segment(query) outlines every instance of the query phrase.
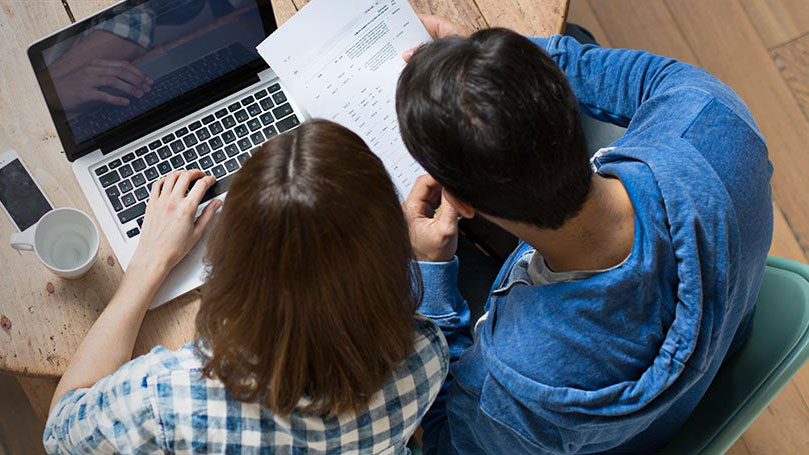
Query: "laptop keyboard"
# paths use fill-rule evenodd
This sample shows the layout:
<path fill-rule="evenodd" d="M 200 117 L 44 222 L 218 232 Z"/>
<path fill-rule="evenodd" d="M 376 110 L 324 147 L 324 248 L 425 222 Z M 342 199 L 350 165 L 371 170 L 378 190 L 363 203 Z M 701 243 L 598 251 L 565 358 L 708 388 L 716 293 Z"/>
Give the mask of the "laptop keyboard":
<path fill-rule="evenodd" d="M 300 123 L 278 83 L 259 90 L 165 135 L 94 170 L 95 176 L 102 187 L 121 226 L 136 219 L 138 225 L 126 232 L 129 239 L 139 235 L 152 183 L 173 170 L 188 169 L 199 169 L 218 179 L 205 195 L 203 202 L 226 192 L 230 179 L 242 166 L 256 148 L 272 137 L 295 127 Z"/>

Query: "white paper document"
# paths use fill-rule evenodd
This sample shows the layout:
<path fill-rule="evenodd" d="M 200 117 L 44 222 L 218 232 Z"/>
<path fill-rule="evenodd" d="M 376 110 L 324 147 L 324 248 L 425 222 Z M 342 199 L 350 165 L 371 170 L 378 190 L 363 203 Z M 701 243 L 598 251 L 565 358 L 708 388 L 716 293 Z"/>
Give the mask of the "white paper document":
<path fill-rule="evenodd" d="M 400 135 L 395 109 L 395 91 L 398 78 L 405 64 L 401 56 L 404 51 L 422 44 L 431 39 L 407 0 L 312 0 L 258 46 L 258 52 L 285 83 L 297 102 L 313 117 L 325 118 L 339 123 L 357 133 L 381 159 L 392 177 L 402 198 L 407 196 L 417 176 L 425 172 L 406 151 Z"/>

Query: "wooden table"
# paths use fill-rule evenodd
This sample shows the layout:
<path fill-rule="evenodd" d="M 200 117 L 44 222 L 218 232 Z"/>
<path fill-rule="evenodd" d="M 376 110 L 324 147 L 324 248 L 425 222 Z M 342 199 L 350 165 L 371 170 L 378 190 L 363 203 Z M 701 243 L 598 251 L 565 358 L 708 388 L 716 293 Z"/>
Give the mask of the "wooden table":
<path fill-rule="evenodd" d="M 115 291 L 122 272 L 103 234 L 98 257 L 91 271 L 79 281 L 63 280 L 47 272 L 32 254 L 20 253 L 5 245 L 0 245 L 0 370 L 15 374 L 40 417 L 44 419 L 57 379 L 64 371 L 83 337 Z M 26 56 L 29 43 L 113 4 L 114 0 L 6 0 L 0 3 L 0 123 L 0 150 L 16 149 L 55 206 L 70 206 L 92 213 L 72 173 L 70 165 L 66 159 Z M 541 36 L 562 32 L 569 0 L 412 0 L 417 11 L 441 15 L 476 29 L 497 26 L 509 27 L 528 35 Z M 191 340 L 194 334 L 194 319 L 199 303 L 199 291 L 193 291 L 147 314 L 135 347 L 135 355 L 140 355 L 159 345 L 176 348 Z M 306 0 L 272 0 L 280 24 L 305 4 Z M 4 244 L 15 229 L 6 216 L 0 216 L 0 244 Z"/>

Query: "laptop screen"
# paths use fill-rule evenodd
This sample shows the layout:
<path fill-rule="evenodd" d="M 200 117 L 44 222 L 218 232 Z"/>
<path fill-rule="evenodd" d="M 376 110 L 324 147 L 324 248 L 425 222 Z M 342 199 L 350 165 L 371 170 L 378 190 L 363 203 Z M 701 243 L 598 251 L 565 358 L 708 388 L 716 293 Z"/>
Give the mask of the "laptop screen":
<path fill-rule="evenodd" d="M 268 1 L 244 0 L 135 0 L 121 3 L 32 46 L 29 53 L 59 134 L 71 160 L 108 142 L 118 143 L 147 133 L 210 103 L 212 94 L 223 96 L 244 87 L 233 77 L 254 78 L 258 71 L 265 68 L 255 48 L 276 26 Z"/>

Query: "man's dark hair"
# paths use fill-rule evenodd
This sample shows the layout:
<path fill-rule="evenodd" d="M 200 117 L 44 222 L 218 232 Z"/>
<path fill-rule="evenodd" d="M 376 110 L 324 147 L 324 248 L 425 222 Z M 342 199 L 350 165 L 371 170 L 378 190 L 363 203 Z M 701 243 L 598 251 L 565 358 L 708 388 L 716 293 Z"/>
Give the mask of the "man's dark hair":
<path fill-rule="evenodd" d="M 494 28 L 476 32 L 468 38 L 450 37 L 437 40 L 419 49 L 412 57 L 400 77 L 396 95 L 398 118 L 404 143 L 416 160 L 452 194 L 483 213 L 509 220 L 530 223 L 543 228 L 557 229 L 580 210 L 589 192 L 592 175 L 580 122 L 577 102 L 562 72 L 552 59 L 533 42 L 512 31 Z"/>

